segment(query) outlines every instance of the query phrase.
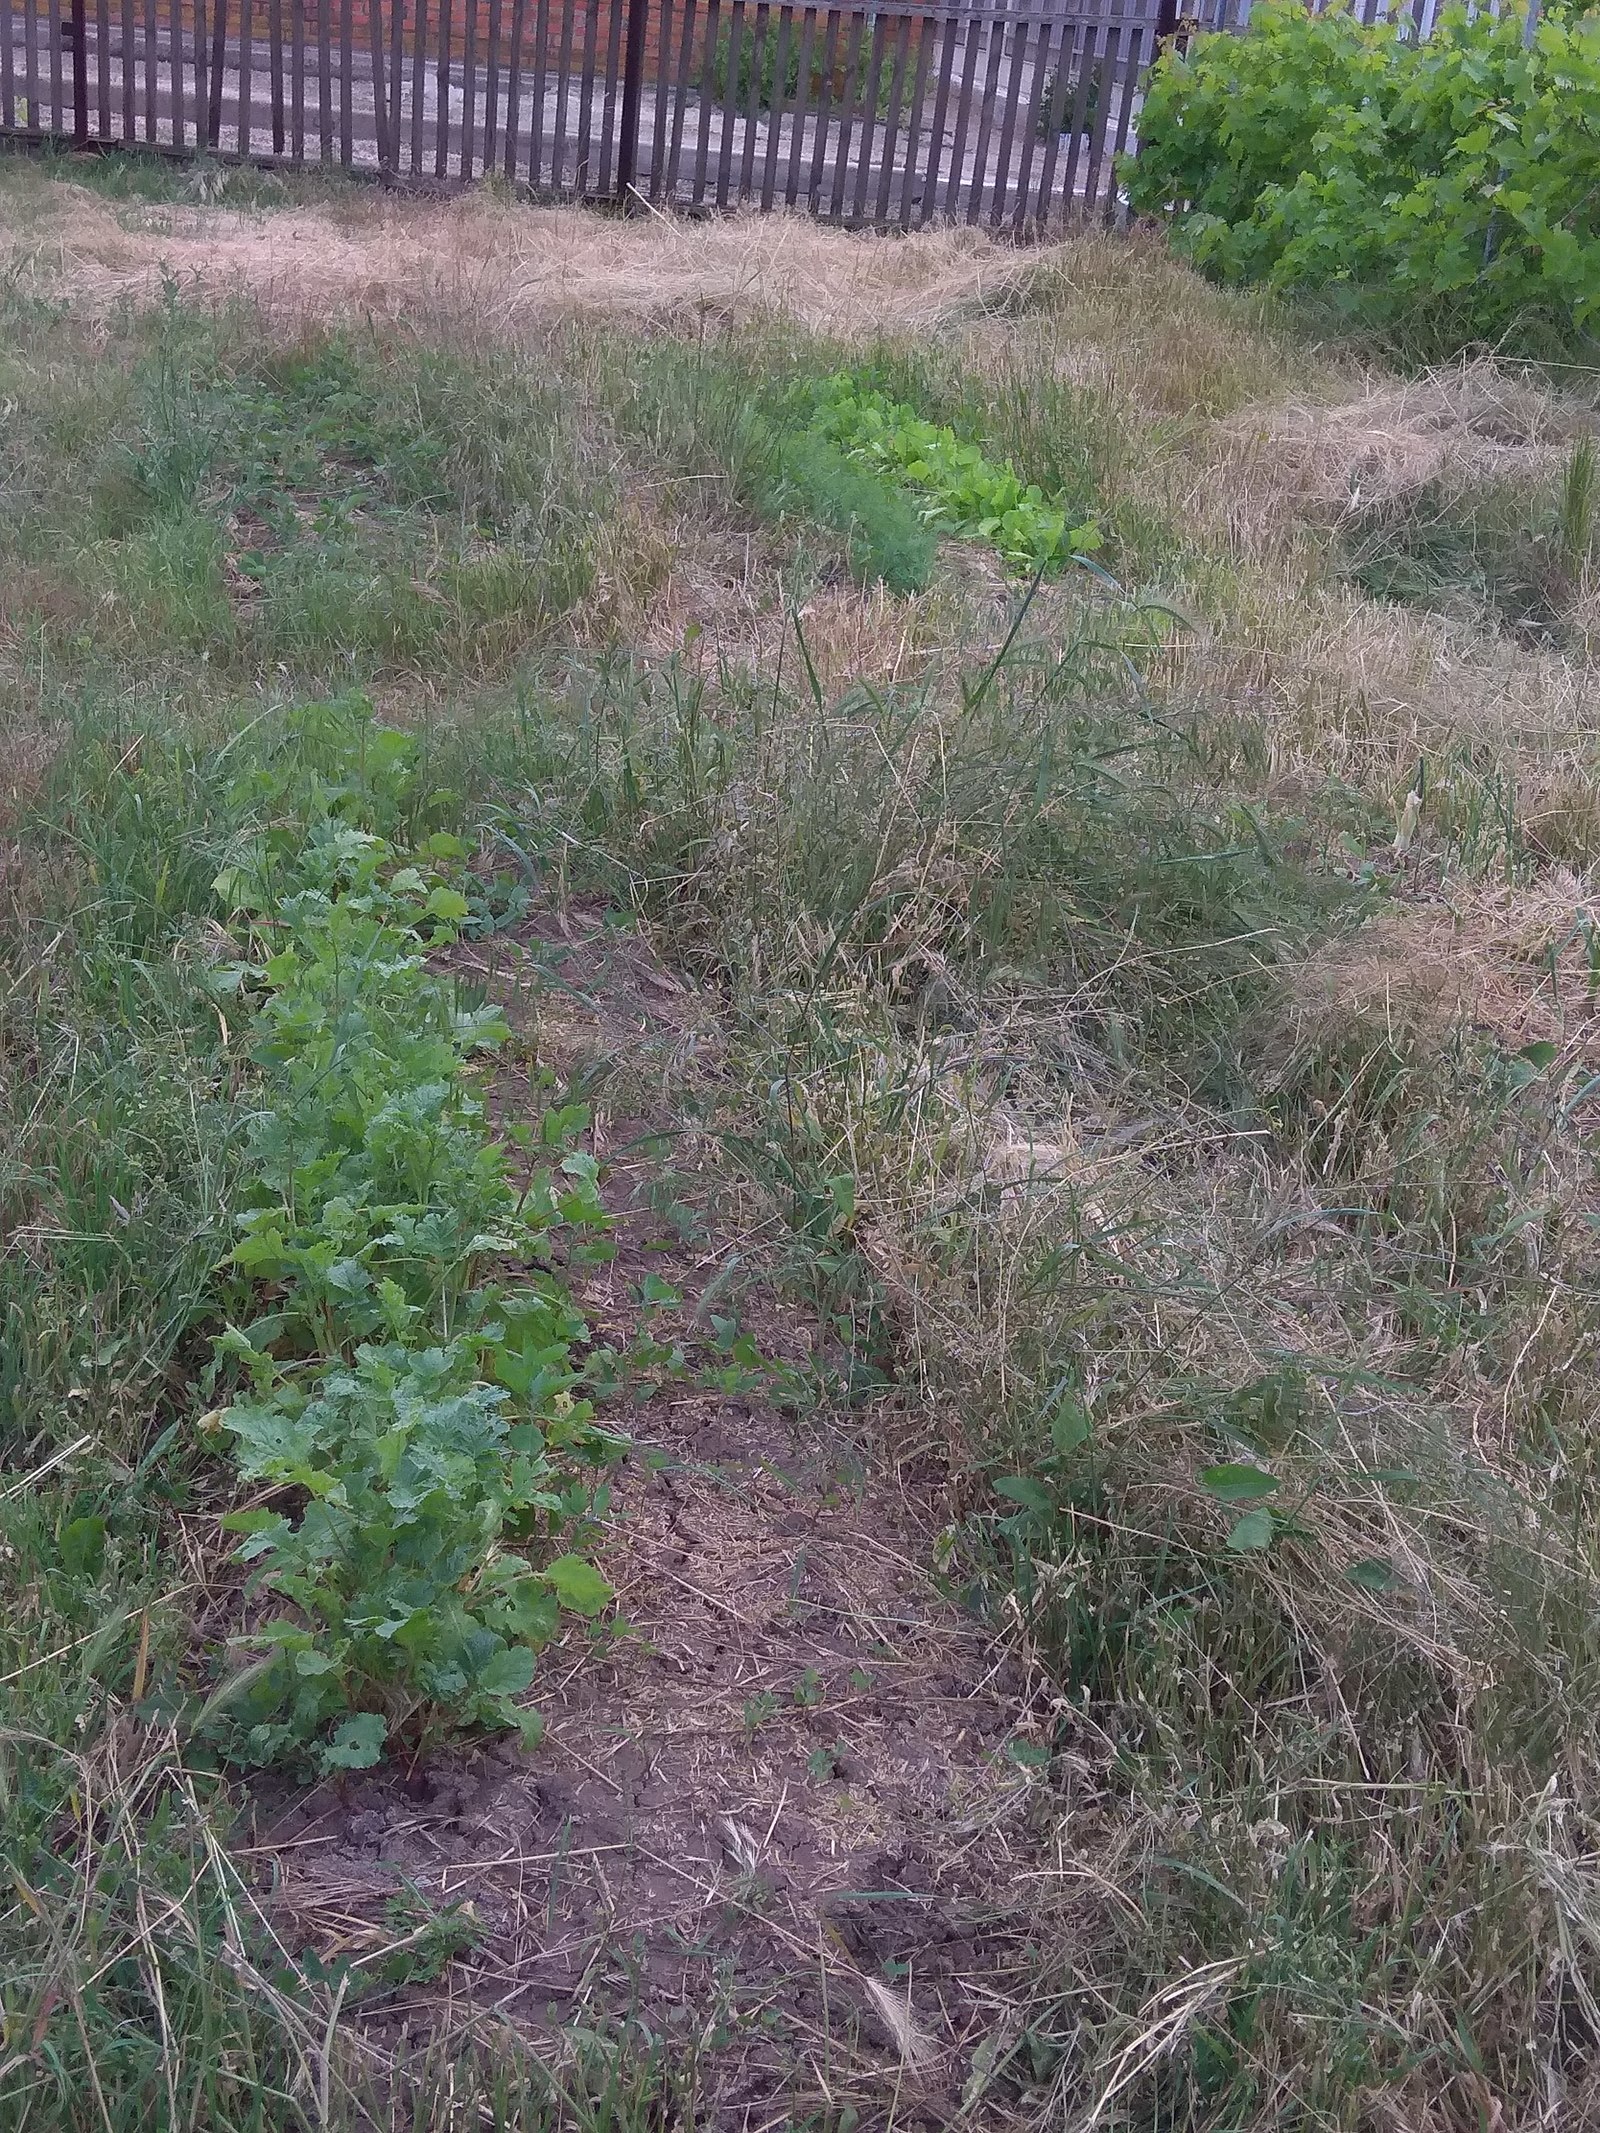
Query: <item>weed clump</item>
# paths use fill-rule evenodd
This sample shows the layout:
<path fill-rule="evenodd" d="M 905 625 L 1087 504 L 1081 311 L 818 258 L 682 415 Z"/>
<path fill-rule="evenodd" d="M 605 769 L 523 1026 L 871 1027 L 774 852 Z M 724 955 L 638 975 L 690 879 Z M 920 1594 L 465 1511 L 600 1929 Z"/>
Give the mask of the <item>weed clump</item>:
<path fill-rule="evenodd" d="M 806 433 L 784 440 L 777 457 L 778 480 L 770 496 L 780 510 L 789 504 L 845 537 L 852 571 L 865 583 L 882 582 L 890 592 L 904 595 L 922 590 L 928 582 L 936 551 L 936 537 L 903 493 L 848 459 L 838 446 L 819 434 Z"/>

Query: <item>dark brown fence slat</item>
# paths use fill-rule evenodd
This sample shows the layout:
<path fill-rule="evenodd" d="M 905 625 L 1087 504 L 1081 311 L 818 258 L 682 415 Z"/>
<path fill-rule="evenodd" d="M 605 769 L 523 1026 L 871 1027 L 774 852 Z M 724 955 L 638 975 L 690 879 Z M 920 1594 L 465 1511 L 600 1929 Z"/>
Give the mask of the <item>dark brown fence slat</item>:
<path fill-rule="evenodd" d="M 195 0 L 194 33 L 194 66 L 195 88 L 194 123 L 196 153 L 204 154 L 208 137 L 209 99 L 208 43 L 205 0 Z M 181 117 L 175 110 L 174 129 L 176 138 Z M 175 26 L 174 35 L 176 41 L 179 32 Z"/>
<path fill-rule="evenodd" d="M 20 133 L 30 133 L 38 124 L 36 104 L 36 40 L 34 0 L 22 0 L 23 16 L 21 27 L 23 50 L 20 72 L 20 91 L 15 49 L 18 32 L 17 9 L 10 0 L 6 0 L 6 37 L 0 75 L 0 93 L 4 99 L 4 124 Z"/>
<path fill-rule="evenodd" d="M 978 136 L 973 155 L 973 171 L 966 204 L 966 220 L 970 226 L 978 221 L 986 188 L 990 147 L 1001 74 L 1007 57 L 1006 44 L 1008 30 L 1003 21 L 997 21 L 989 33 L 988 66 L 981 99 Z"/>
<path fill-rule="evenodd" d="M 24 31 L 26 131 L 40 130 L 41 122 L 37 17 L 35 0 L 24 0 Z"/>
<path fill-rule="evenodd" d="M 918 205 L 918 181 L 919 153 L 926 115 L 927 84 L 935 41 L 933 18 L 928 18 L 918 25 L 916 65 L 907 122 L 907 135 L 903 161 L 899 210 L 896 220 L 902 232 L 910 230 L 914 206 Z"/>
<path fill-rule="evenodd" d="M 52 100 L 56 113 L 53 130 L 62 134 L 70 130 L 76 144 L 85 145 L 104 134 L 100 116 L 105 59 L 104 44 L 96 32 L 93 56 L 90 49 L 89 22 L 94 0 L 57 0 L 52 4 L 51 53 Z M 70 117 L 65 90 L 65 65 L 67 52 L 73 53 Z"/>
<path fill-rule="evenodd" d="M 354 151 L 353 77 L 354 73 L 354 31 L 353 0 L 339 0 L 340 22 L 340 55 L 339 78 L 340 102 L 339 121 L 340 159 L 343 167 L 353 167 Z"/>
<path fill-rule="evenodd" d="M 221 143 L 221 124 L 226 52 L 227 0 L 212 0 L 212 14 L 206 108 L 206 147 L 213 153 L 219 152 Z"/>
<path fill-rule="evenodd" d="M 409 174 L 415 178 L 424 175 L 424 118 L 427 82 L 427 46 L 428 0 L 420 0 L 413 17 L 410 74 Z"/>
<path fill-rule="evenodd" d="M 317 0 L 318 74 L 318 119 L 320 160 L 325 166 L 333 160 L 332 84 L 333 80 L 331 0 Z"/>
<path fill-rule="evenodd" d="M 717 68 L 723 70 L 719 104 L 719 134 L 717 164 L 716 202 L 719 209 L 728 209 L 731 168 L 735 147 L 735 119 L 739 65 L 743 49 L 745 0 L 733 0 L 727 52 L 724 60 L 719 48 L 713 57 L 708 58 L 707 81 L 714 86 Z"/>
<path fill-rule="evenodd" d="M 1054 191 L 1054 184 L 1067 112 L 1074 55 L 1078 47 L 1079 30 L 1076 24 L 1062 23 L 1057 37 L 1051 93 L 1040 122 L 1044 130 L 1044 150 L 1038 191 L 1034 205 L 1034 218 L 1042 224 L 1047 219 Z"/>
<path fill-rule="evenodd" d="M 1099 63 L 1099 88 L 1089 139 L 1084 182 L 1084 202 L 1086 210 L 1099 199 L 1107 132 L 1122 52 L 1122 27 L 1120 23 L 1107 23 L 1102 33 Z"/>
<path fill-rule="evenodd" d="M 392 175 L 398 176 L 403 166 L 402 138 L 403 94 L 405 62 L 405 0 L 390 0 L 391 9 L 388 84 L 388 138 Z M 419 15 L 425 10 L 427 0 L 417 0 L 417 11 Z M 375 8 L 378 0 L 368 0 Z"/>
<path fill-rule="evenodd" d="M 959 212 L 966 180 L 966 153 L 971 106 L 982 57 L 982 25 L 969 18 L 964 28 L 962 43 L 961 82 L 949 162 L 949 171 L 941 207 L 946 214 L 954 215 Z"/>
<path fill-rule="evenodd" d="M 919 227 L 926 226 L 938 209 L 941 181 L 944 175 L 946 154 L 945 131 L 960 28 L 958 19 L 953 12 L 944 23 L 938 81 L 933 115 L 929 130 L 929 145 L 923 169 L 917 219 Z"/>
<path fill-rule="evenodd" d="M 793 8 L 784 3 L 780 6 L 773 64 L 773 92 L 767 107 L 767 141 L 763 163 L 760 205 L 763 211 L 770 211 L 774 201 L 779 155 L 784 135 L 784 122 L 790 106 L 788 83 L 788 66 L 793 24 Z"/>
<path fill-rule="evenodd" d="M 439 0 L 439 41 L 436 66 L 435 142 L 434 176 L 441 180 L 447 175 L 451 120 L 452 54 L 451 0 Z"/>
<path fill-rule="evenodd" d="M 1118 96 L 1118 111 L 1108 167 L 1105 208 L 1108 218 L 1116 215 L 1120 196 L 1117 175 L 1117 161 L 1127 150 L 1137 86 L 1155 56 L 1155 33 L 1152 25 L 1137 26 L 1130 24 L 1126 30 L 1127 54 Z"/>
<path fill-rule="evenodd" d="M 50 0 L 47 31 L 52 111 L 50 130 L 59 136 L 69 132 L 69 118 L 64 86 L 64 57 L 69 45 L 73 52 L 73 101 L 70 128 L 74 136 L 87 135 L 91 76 L 87 51 L 86 0 L 78 0 L 70 13 L 63 0 Z"/>
<path fill-rule="evenodd" d="M 770 7 L 761 4 L 756 10 L 749 62 L 750 90 L 745 100 L 743 150 L 740 168 L 739 197 L 744 200 L 750 197 L 755 187 L 755 159 L 761 103 L 762 75 L 769 24 Z M 770 131 L 772 122 L 769 106 L 767 123 Z"/>
<path fill-rule="evenodd" d="M 709 0 L 705 15 L 697 73 L 695 77 L 699 99 L 699 119 L 692 193 L 693 204 L 700 205 L 705 197 L 713 98 L 712 73 L 720 20 L 720 0 Z"/>
<path fill-rule="evenodd" d="M 370 60 L 375 150 L 380 173 L 387 175 L 393 169 L 388 135 L 388 111 L 385 87 L 383 22 L 379 0 L 367 0 L 368 47 Z M 241 4 L 248 5 L 248 0 L 241 0 Z"/>
<path fill-rule="evenodd" d="M 520 139 L 522 90 L 522 56 L 525 43 L 526 21 L 526 0 L 514 0 L 510 37 L 511 53 L 508 73 L 507 108 L 501 169 L 508 180 L 515 178 Z"/>
<path fill-rule="evenodd" d="M 562 21 L 560 49 L 556 74 L 556 113 L 553 134 L 551 180 L 551 190 L 560 191 L 564 184 L 564 162 L 568 131 L 568 92 L 571 75 L 571 63 L 575 26 L 574 0 L 562 0 Z"/>
<path fill-rule="evenodd" d="M 610 196 L 615 190 L 613 163 L 614 132 L 617 119 L 623 20 L 630 0 L 609 0 L 604 82 L 601 110 L 597 173 L 591 189 L 598 197 Z"/>
<path fill-rule="evenodd" d="M 872 153 L 877 131 L 877 111 L 884 57 L 888 18 L 880 11 L 874 20 L 869 63 L 862 87 L 861 100 L 862 132 L 854 192 L 849 219 L 859 223 L 865 215 L 865 202 L 871 176 Z"/>
<path fill-rule="evenodd" d="M 584 0 L 585 21 L 577 136 L 575 142 L 574 192 L 581 198 L 591 191 L 595 164 L 593 130 L 595 74 L 598 45 L 598 10 L 602 0 Z"/>
<path fill-rule="evenodd" d="M 829 209 L 834 220 L 843 217 L 849 173 L 849 162 L 856 105 L 860 96 L 861 58 L 865 32 L 865 18 L 859 12 L 851 17 L 851 30 L 848 40 L 844 92 Z"/>
<path fill-rule="evenodd" d="M 481 167 L 486 175 L 496 167 L 500 142 L 499 111 L 500 71 L 500 54 L 502 23 L 502 0 L 489 0 L 488 36 L 486 62 L 485 97 L 482 132 Z"/>
<path fill-rule="evenodd" d="M 1017 142 L 1019 108 L 1024 102 L 1023 83 L 1028 82 L 1030 102 L 1038 54 L 1031 21 L 1023 21 L 1015 30 L 1010 51 L 1004 110 L 995 172 L 991 187 L 990 227 L 998 228 L 1004 216 L 1009 196 L 1012 158 Z"/>
<path fill-rule="evenodd" d="M 537 0 L 534 34 L 535 64 L 528 158 L 528 182 L 536 190 L 540 187 L 544 140 L 547 73 L 547 45 L 549 25 L 549 0 Z"/>
<path fill-rule="evenodd" d="M 144 138 L 148 144 L 157 140 L 158 68 L 156 13 L 155 0 L 145 0 L 144 15 Z M 175 22 L 169 49 L 176 55 L 181 49 Z"/>
<path fill-rule="evenodd" d="M 478 0 L 464 0 L 464 47 L 461 83 L 461 116 L 460 175 L 464 182 L 471 179 L 474 164 L 477 79 L 478 19 Z"/>
<path fill-rule="evenodd" d="M 829 10 L 825 32 L 817 115 L 813 130 L 813 146 L 809 178 L 804 197 L 807 207 L 814 212 L 819 209 L 822 197 L 832 105 L 832 88 L 836 59 L 841 11 L 836 7 Z"/>
<path fill-rule="evenodd" d="M 173 7 L 168 50 L 171 86 L 170 107 L 170 128 L 173 147 L 180 150 L 184 147 L 185 123 L 185 60 L 181 13 Z"/>
<path fill-rule="evenodd" d="M 671 134 L 664 165 L 659 176 L 652 170 L 651 199 L 677 200 L 683 180 L 683 138 L 688 99 L 693 79 L 697 0 L 684 0 L 683 11 L 672 91 Z"/>
<path fill-rule="evenodd" d="M 145 0 L 145 29 L 149 38 L 149 54 L 145 63 L 145 95 L 149 101 L 149 110 L 145 116 L 145 139 L 156 142 L 162 139 L 160 72 L 160 40 L 157 27 L 161 15 L 155 0 Z M 177 10 L 173 8 L 173 25 L 166 39 L 166 73 L 169 77 L 169 92 L 166 96 L 166 105 L 171 113 L 171 130 L 173 145 L 177 145 L 177 128 L 183 124 L 183 28 Z"/>
<path fill-rule="evenodd" d="M 1062 205 L 1070 212 L 1078 195 L 1079 169 L 1084 160 L 1085 138 L 1091 120 L 1088 103 L 1101 61 L 1101 36 L 1096 24 L 1084 24 L 1080 30 L 1074 61 L 1076 76 L 1071 88 L 1071 109 L 1065 129 L 1068 139 L 1067 157 L 1061 192 Z"/>
<path fill-rule="evenodd" d="M 252 123 L 251 104 L 251 81 L 253 52 L 251 10 L 251 0 L 240 0 L 239 73 L 239 90 L 237 148 L 240 155 L 249 156 Z"/>
<path fill-rule="evenodd" d="M 898 134 L 909 52 L 911 25 L 909 17 L 901 17 L 897 29 L 889 98 L 884 124 L 881 177 L 876 201 L 875 220 L 882 227 L 889 223 Z M 906 173 L 902 169 L 901 182 L 903 192 L 906 184 Z"/>
<path fill-rule="evenodd" d="M 304 0 L 291 0 L 290 9 L 291 75 L 289 99 L 289 151 L 292 162 L 298 167 L 304 164 L 305 143 L 306 29 Z"/>
<path fill-rule="evenodd" d="M 1011 188 L 1011 227 L 1013 236 L 1020 236 L 1026 228 L 1035 162 L 1040 160 L 1043 126 L 1047 123 L 1053 70 L 1058 61 L 1059 23 L 1046 21 L 1039 25 L 1035 48 L 1033 77 L 1021 116 L 1021 134 L 1018 171 Z"/>
<path fill-rule="evenodd" d="M 133 0 L 121 0 L 120 105 L 121 118 L 120 137 L 125 146 L 136 141 L 135 89 L 137 76 Z"/>
<path fill-rule="evenodd" d="M 647 183 L 642 164 L 634 184 L 651 200 L 657 199 L 663 180 L 663 164 L 666 157 L 672 85 L 673 11 L 672 0 L 660 0 L 656 21 L 656 75 Z M 638 153 L 643 154 L 642 139 Z"/>
<path fill-rule="evenodd" d="M 784 194 L 785 204 L 791 208 L 796 204 L 805 155 L 806 127 L 811 98 L 811 80 L 817 9 L 808 5 L 803 11 L 796 74 L 796 88 L 790 120 Z"/>
<path fill-rule="evenodd" d="M 284 50 L 282 0 L 268 0 L 270 56 L 270 87 L 273 149 L 274 157 L 280 157 L 285 153 L 286 137 L 285 89 L 283 66 Z"/>
<path fill-rule="evenodd" d="M 89 73 L 84 0 L 80 0 L 69 16 L 64 0 L 49 0 L 47 31 L 51 101 L 50 131 L 59 136 L 70 131 L 63 76 L 64 54 L 70 42 L 73 53 L 73 103 L 70 129 L 75 135 L 86 129 L 89 104 Z M 80 126 L 78 113 L 84 114 L 84 124 Z"/>
<path fill-rule="evenodd" d="M 96 41 L 91 78 L 95 87 L 95 103 L 100 139 L 110 140 L 112 132 L 110 0 L 97 0 L 96 15 Z"/>
<path fill-rule="evenodd" d="M 628 0 L 620 112 L 617 124 L 615 194 L 624 209 L 631 212 L 633 200 L 642 197 L 639 183 L 644 174 L 639 165 L 643 129 L 644 77 L 649 0 Z M 658 74 L 663 63 L 669 24 L 669 11 L 664 10 L 657 27 Z"/>

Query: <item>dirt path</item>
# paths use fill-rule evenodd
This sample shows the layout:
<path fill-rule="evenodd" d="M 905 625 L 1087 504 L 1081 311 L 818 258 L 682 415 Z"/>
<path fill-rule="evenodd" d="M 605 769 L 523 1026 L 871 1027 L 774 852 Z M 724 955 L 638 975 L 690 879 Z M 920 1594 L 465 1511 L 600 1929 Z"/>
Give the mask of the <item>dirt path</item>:
<path fill-rule="evenodd" d="M 834 1422 L 779 1412 L 756 1392 L 707 1388 L 672 1386 L 617 1418 L 632 1435 L 604 1557 L 629 1633 L 563 1649 L 536 1688 L 547 1739 L 534 1753 L 500 1745 L 316 1792 L 270 1811 L 261 1835 L 275 1865 L 274 1921 L 289 1944 L 372 1958 L 398 1939 L 397 1914 L 468 1904 L 480 1938 L 438 1982 L 379 1996 L 358 2019 L 387 2050 L 471 2009 L 533 2033 L 636 2017 L 650 2030 L 716 2040 L 702 2061 L 702 2125 L 775 2124 L 848 2099 L 863 2122 L 941 2120 L 1017 2032 L 1023 1944 L 1013 1873 L 1029 1850 L 1030 1780 L 1011 1755 L 1016 1681 L 981 1629 L 941 1598 L 931 1571 L 932 1496 L 924 1476 L 883 1470 Z M 598 1097 L 593 1146 L 607 1163 L 618 1254 L 578 1290 L 596 1340 L 623 1345 L 640 1324 L 640 1288 L 652 1274 L 685 1300 L 659 1317 L 662 1338 L 706 1345 L 710 1315 L 736 1312 L 765 1355 L 801 1363 L 816 1337 L 804 1315 L 737 1281 L 749 1239 L 721 1226 L 711 1181 L 664 1102 L 641 1100 L 715 1060 L 715 1023 L 641 948 L 591 911 L 522 936 L 521 961 L 553 968 L 560 991 L 510 984 L 508 949 L 457 951 L 513 1008 L 530 1052 L 568 1078 L 606 1058 L 616 1107 Z M 515 1066 L 498 1076 L 494 1103 L 508 1121 L 547 1103 Z"/>

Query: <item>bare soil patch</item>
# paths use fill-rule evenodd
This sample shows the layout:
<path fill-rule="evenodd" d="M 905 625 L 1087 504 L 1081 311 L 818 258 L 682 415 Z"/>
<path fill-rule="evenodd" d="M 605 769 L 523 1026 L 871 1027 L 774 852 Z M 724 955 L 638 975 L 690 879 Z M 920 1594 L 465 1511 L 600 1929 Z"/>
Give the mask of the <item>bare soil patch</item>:
<path fill-rule="evenodd" d="M 274 1924 L 287 1943 L 370 1965 L 402 1938 L 395 1904 L 468 1905 L 480 1937 L 440 1980 L 378 1995 L 363 2016 L 370 2038 L 392 2051 L 470 2015 L 507 2020 L 531 2035 L 628 2019 L 703 2041 L 707 2124 L 779 2124 L 848 2098 L 864 2123 L 941 2121 L 1017 2032 L 1025 1933 L 1014 1894 L 1018 1862 L 1032 1854 L 1033 1781 L 1007 1750 L 1017 1722 L 1020 1673 L 940 1591 L 932 1567 L 936 1477 L 881 1464 L 841 1419 L 783 1411 L 756 1392 L 674 1384 L 617 1418 L 631 1437 L 601 1558 L 628 1626 L 620 1635 L 570 1639 L 536 1686 L 545 1744 L 451 1753 L 287 1800 L 262 1797 L 257 1858 L 270 1860 Z M 640 1322 L 640 1287 L 653 1274 L 683 1296 L 661 1333 L 707 1349 L 710 1315 L 734 1312 L 766 1356 L 800 1363 L 820 1338 L 806 1314 L 739 1280 L 760 1242 L 726 1223 L 705 1149 L 691 1148 L 660 1091 L 717 1065 L 716 1017 L 627 934 L 590 908 L 454 956 L 513 1007 L 525 1051 L 497 1075 L 492 1101 L 504 1120 L 539 1115 L 541 1068 L 580 1082 L 604 1059 L 616 1103 L 598 1095 L 591 1144 L 606 1163 L 617 1258 L 573 1277 L 596 1341 L 624 1346 Z M 517 966 L 550 974 L 530 988 Z"/>

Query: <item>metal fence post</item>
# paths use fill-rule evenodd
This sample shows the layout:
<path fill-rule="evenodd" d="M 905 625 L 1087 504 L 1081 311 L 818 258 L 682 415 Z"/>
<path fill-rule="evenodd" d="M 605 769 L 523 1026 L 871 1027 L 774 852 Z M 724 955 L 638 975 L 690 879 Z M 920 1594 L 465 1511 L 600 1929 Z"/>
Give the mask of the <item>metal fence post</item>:
<path fill-rule="evenodd" d="M 74 145 L 81 150 L 89 144 L 89 108 L 87 58 L 87 0 L 72 0 L 71 30 L 73 49 Z M 100 54 L 101 66 L 105 64 L 105 54 Z"/>
<path fill-rule="evenodd" d="M 617 154 L 617 200 L 626 210 L 636 189 L 639 137 L 649 0 L 629 0 L 622 101 Z"/>

